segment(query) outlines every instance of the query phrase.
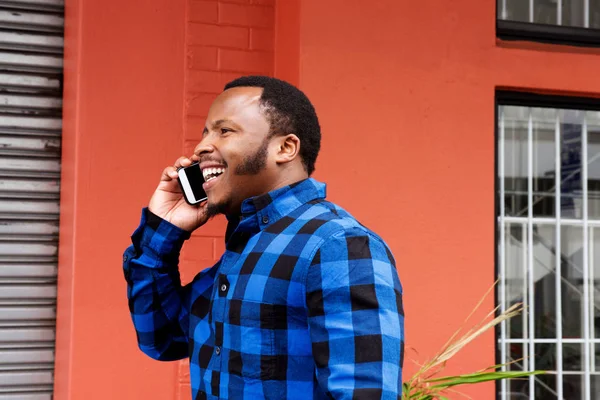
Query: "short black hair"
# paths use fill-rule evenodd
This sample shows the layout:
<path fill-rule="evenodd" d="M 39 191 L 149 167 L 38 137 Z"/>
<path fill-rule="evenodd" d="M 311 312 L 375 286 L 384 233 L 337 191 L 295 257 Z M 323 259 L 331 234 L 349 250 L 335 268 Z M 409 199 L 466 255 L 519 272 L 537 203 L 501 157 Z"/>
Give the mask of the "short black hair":
<path fill-rule="evenodd" d="M 309 176 L 313 173 L 320 148 L 321 134 L 319 122 L 314 107 L 303 92 L 289 83 L 276 78 L 265 76 L 244 76 L 225 84 L 224 90 L 239 87 L 259 87 L 263 89 L 260 101 L 270 126 L 270 134 L 281 134 L 294 133 L 301 141 L 300 154 L 303 164 Z"/>

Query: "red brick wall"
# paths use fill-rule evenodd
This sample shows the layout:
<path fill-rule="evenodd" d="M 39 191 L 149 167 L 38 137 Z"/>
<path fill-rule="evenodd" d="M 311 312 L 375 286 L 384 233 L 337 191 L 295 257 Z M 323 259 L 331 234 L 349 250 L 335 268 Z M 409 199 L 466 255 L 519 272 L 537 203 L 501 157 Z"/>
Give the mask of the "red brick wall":
<path fill-rule="evenodd" d="M 275 0 L 188 0 L 186 27 L 186 39 L 184 125 L 184 135 L 183 154 L 190 155 L 200 139 L 208 109 L 213 100 L 226 83 L 240 76 L 252 74 L 273 75 L 274 67 L 274 36 Z M 195 232 L 184 248 L 181 258 L 180 271 L 184 282 L 190 281 L 197 272 L 214 264 L 224 250 L 224 237 L 225 223 L 223 218 L 217 218 Z M 191 399 L 190 379 L 187 361 L 182 361 L 179 367 L 176 399 Z"/>

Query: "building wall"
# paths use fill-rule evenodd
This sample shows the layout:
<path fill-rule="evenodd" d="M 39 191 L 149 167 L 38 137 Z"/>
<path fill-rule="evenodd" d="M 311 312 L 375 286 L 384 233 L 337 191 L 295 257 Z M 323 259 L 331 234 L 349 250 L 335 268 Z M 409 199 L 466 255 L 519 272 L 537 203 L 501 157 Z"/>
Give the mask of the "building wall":
<path fill-rule="evenodd" d="M 136 348 L 135 334 L 129 318 L 120 258 L 164 167 L 182 154 L 189 154 L 200 137 L 208 106 L 225 82 L 245 73 L 273 74 L 300 86 L 315 104 L 323 127 L 323 145 L 315 177 L 327 182 L 329 196 L 379 233 L 394 250 L 405 291 L 408 351 L 405 363 L 405 377 L 415 371 L 411 359 L 428 357 L 444 343 L 494 281 L 494 92 L 496 88 L 522 88 L 583 95 L 600 94 L 600 81 L 592 79 L 600 68 L 600 51 L 522 43 L 503 43 L 496 40 L 494 2 L 425 0 L 418 3 L 392 0 L 144 0 L 66 0 L 65 93 L 56 380 L 56 399 L 190 399 L 187 363 L 160 363 L 149 359 Z M 182 278 L 187 283 L 199 270 L 212 264 L 223 250 L 223 220 L 214 220 L 193 235 L 182 256 Z M 494 363 L 494 344 L 491 332 L 465 351 L 448 373 L 471 371 Z M 493 399 L 493 384 L 468 390 L 473 399 Z M 494 306 L 491 298 L 483 304 L 488 311 Z"/>
<path fill-rule="evenodd" d="M 431 0 L 416 2 L 389 0 L 372 1 L 300 0 L 299 6 L 299 85 L 311 98 L 320 114 L 323 132 L 323 145 L 316 176 L 329 182 L 329 195 L 388 240 L 396 256 L 405 294 L 407 344 L 419 352 L 406 351 L 405 378 L 416 369 L 411 359 L 421 360 L 434 354 L 462 323 L 477 302 L 494 282 L 494 183 L 495 179 L 494 94 L 497 88 L 529 89 L 558 94 L 579 94 L 600 96 L 600 81 L 593 78 L 600 69 L 600 50 L 592 49 L 498 41 L 495 35 L 495 1 L 455 1 Z M 491 331 L 467 349 L 449 367 L 446 373 L 469 372 L 494 364 L 494 336 Z M 476 386 L 465 390 L 473 399 L 493 399 L 494 384 Z M 482 304 L 486 311 L 493 309 L 493 297 Z"/>
<path fill-rule="evenodd" d="M 127 307 L 126 288 L 121 267 L 123 250 L 130 243 L 129 237 L 139 220 L 141 208 L 146 205 L 164 167 L 173 163 L 173 158 L 180 153 L 183 141 L 184 61 L 185 3 L 171 0 L 134 1 L 104 0 L 66 0 L 64 119 L 57 325 L 57 346 L 55 376 L 55 399 L 171 399 L 175 393 L 176 365 L 152 362 L 138 350 Z"/>
<path fill-rule="evenodd" d="M 221 92 L 226 83 L 240 76 L 252 74 L 273 75 L 274 67 L 274 40 L 275 0 L 228 0 L 224 1 L 210 0 L 187 0 L 187 11 L 185 45 L 186 52 L 184 121 L 184 141 L 181 154 L 190 155 L 200 140 L 209 108 L 216 95 Z M 215 218 L 194 233 L 182 251 L 180 270 L 183 282 L 189 282 L 200 270 L 213 265 L 220 257 L 224 251 L 224 235 L 226 223 L 224 218 Z M 191 399 L 191 392 L 188 360 L 179 361 L 177 383 L 177 399 Z"/>

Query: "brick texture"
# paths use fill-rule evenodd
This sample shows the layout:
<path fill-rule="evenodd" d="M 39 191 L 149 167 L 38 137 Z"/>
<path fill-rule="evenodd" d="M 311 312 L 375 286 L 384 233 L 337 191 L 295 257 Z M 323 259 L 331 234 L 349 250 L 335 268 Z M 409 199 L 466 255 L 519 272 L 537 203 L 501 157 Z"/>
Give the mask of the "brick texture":
<path fill-rule="evenodd" d="M 209 108 L 226 83 L 242 75 L 253 74 L 272 75 L 274 68 L 274 32 L 275 0 L 187 0 L 188 4 L 186 35 L 185 104 L 183 119 L 184 135 L 182 153 L 190 156 L 201 138 Z M 193 233 L 191 238 L 185 245 L 181 256 L 180 269 L 182 283 L 188 283 L 200 271 L 213 265 L 224 251 L 224 238 L 226 219 L 222 216 L 218 216 Z M 186 359 L 180 362 L 176 383 L 177 387 L 175 397 L 179 400 L 191 400 L 189 365 Z"/>
<path fill-rule="evenodd" d="M 251 73 L 261 73 L 272 74 L 273 66 L 274 62 L 273 53 L 253 51 L 244 51 L 225 49 L 219 49 L 218 56 L 219 68 L 225 71 L 238 71 L 240 70 Z"/>
<path fill-rule="evenodd" d="M 218 66 L 218 50 L 216 47 L 194 46 L 188 46 L 187 51 L 187 59 L 186 61 L 189 69 L 196 70 L 216 70 Z"/>
<path fill-rule="evenodd" d="M 249 46 L 249 29 L 245 27 L 224 26 L 205 24 L 190 23 L 188 27 L 188 34 L 187 43 L 192 45 L 196 44 L 200 45 L 220 47 L 228 47 L 242 49 L 247 49 Z"/>
<path fill-rule="evenodd" d="M 250 5 L 244 5 L 225 3 L 220 2 L 218 6 L 218 17 L 219 23 L 230 25 L 234 25 L 252 27 L 257 27 L 272 28 L 274 24 L 274 11 L 273 7 L 266 7 Z"/>
<path fill-rule="evenodd" d="M 274 50 L 274 36 L 272 30 L 255 28 L 250 28 L 250 50 L 259 50 L 271 52 Z"/>
<path fill-rule="evenodd" d="M 207 1 L 191 0 L 189 4 L 189 11 L 188 20 L 195 22 L 218 23 L 218 3 L 214 1 Z"/>

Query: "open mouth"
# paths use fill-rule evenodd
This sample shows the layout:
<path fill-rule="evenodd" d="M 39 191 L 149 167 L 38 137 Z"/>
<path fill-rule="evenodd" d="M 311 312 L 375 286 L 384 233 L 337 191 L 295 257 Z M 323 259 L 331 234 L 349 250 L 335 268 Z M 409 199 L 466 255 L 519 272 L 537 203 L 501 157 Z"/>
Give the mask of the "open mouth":
<path fill-rule="evenodd" d="M 219 176 L 224 173 L 225 169 L 226 168 L 207 168 L 202 171 L 202 172 L 205 182 L 209 182 L 215 179 Z"/>

